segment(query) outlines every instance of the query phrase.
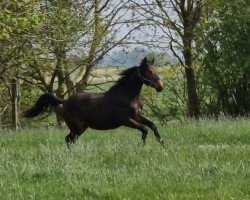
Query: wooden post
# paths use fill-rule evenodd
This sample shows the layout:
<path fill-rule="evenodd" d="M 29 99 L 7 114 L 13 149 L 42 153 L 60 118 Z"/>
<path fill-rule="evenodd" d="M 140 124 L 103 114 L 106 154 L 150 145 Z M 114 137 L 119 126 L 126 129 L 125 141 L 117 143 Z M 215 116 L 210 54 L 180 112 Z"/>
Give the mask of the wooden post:
<path fill-rule="evenodd" d="M 18 128 L 18 100 L 19 96 L 18 93 L 19 95 L 18 86 L 18 80 L 17 78 L 13 78 L 11 81 L 11 87 L 12 99 L 11 97 L 12 101 L 12 123 L 16 131 Z"/>
<path fill-rule="evenodd" d="M 0 117 L 0 129 L 3 125 L 3 116 L 5 111 L 7 110 L 8 106 L 7 104 L 3 110 L 1 110 Z"/>

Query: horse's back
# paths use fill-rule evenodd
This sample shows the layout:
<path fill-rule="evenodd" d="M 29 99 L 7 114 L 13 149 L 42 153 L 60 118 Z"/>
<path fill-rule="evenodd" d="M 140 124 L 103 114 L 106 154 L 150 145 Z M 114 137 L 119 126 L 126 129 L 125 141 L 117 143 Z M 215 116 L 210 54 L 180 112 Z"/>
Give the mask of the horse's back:
<path fill-rule="evenodd" d="M 67 101 L 70 102 L 74 101 L 74 102 L 87 100 L 89 99 L 102 98 L 104 95 L 104 93 L 96 93 L 80 92 L 82 93 L 77 93 L 68 98 L 66 101 L 67 103 Z"/>
<path fill-rule="evenodd" d="M 92 107 L 95 107 L 99 102 L 103 101 L 104 97 L 104 94 L 102 93 L 94 93 L 80 92 L 82 93 L 77 93 L 73 95 L 66 100 L 64 102 L 63 109 L 64 113 L 72 113 L 77 112 L 77 113 L 86 111 L 90 109 L 92 109 Z"/>

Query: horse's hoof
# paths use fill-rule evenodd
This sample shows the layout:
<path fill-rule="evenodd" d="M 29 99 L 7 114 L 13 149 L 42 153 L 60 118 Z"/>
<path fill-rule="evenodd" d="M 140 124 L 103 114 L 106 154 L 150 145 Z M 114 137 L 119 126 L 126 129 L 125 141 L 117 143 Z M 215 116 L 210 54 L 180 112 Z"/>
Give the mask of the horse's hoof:
<path fill-rule="evenodd" d="M 68 149 L 72 149 L 73 145 L 74 144 L 70 142 L 66 142 L 67 146 Z"/>
<path fill-rule="evenodd" d="M 161 139 L 160 138 L 159 143 L 163 146 L 161 147 L 166 147 L 164 145 L 164 141 Z"/>

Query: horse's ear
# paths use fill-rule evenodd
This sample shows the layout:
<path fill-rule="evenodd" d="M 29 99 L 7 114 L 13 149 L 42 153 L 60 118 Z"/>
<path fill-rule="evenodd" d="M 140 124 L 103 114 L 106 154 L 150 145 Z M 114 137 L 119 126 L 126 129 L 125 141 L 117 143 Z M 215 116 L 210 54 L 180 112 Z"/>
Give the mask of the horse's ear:
<path fill-rule="evenodd" d="M 141 67 L 142 66 L 146 65 L 148 61 L 146 56 L 142 61 L 141 63 Z"/>

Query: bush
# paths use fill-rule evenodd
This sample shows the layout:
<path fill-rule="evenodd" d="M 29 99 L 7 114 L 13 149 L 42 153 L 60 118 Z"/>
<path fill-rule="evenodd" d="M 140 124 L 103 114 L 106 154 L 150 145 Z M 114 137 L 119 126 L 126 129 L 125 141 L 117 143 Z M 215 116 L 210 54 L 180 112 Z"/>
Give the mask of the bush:
<path fill-rule="evenodd" d="M 142 97 L 145 106 L 144 111 L 150 116 L 156 118 L 161 122 L 166 122 L 170 120 L 177 119 L 183 121 L 186 117 L 187 110 L 186 105 L 185 89 L 185 85 L 182 71 L 180 66 L 170 66 L 168 67 L 164 67 L 159 69 L 159 73 L 163 82 L 165 86 L 164 90 L 160 93 L 158 93 L 154 90 L 152 88 L 146 87 L 143 88 Z"/>

